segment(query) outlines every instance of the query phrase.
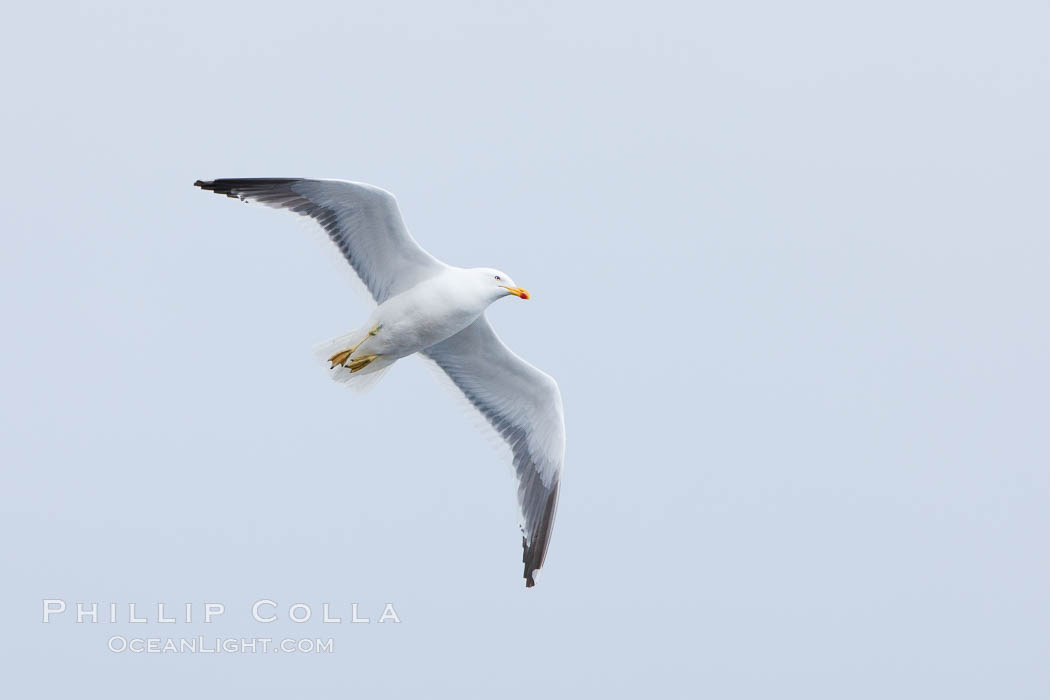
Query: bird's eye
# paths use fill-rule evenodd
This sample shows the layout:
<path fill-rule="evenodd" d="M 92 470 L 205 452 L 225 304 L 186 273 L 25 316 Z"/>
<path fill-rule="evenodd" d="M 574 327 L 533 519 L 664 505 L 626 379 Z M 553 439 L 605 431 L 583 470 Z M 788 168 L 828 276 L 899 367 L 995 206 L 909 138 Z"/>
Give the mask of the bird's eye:
<path fill-rule="evenodd" d="M 502 281 L 500 276 L 498 275 L 497 275 L 493 278 L 497 281 Z"/>

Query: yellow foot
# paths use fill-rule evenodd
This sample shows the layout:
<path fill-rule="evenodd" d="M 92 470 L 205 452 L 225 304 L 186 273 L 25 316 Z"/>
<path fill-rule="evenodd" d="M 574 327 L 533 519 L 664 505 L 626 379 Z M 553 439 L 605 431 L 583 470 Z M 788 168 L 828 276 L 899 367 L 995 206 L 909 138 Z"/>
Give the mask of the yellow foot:
<path fill-rule="evenodd" d="M 345 366 L 347 361 L 352 353 L 354 349 L 348 349 L 339 352 L 330 357 L 329 360 L 332 363 L 331 368 L 333 368 L 337 365 Z"/>
<path fill-rule="evenodd" d="M 351 356 L 363 342 L 369 338 L 377 335 L 383 324 L 378 324 L 372 328 L 364 338 L 356 344 L 345 350 L 336 353 L 329 358 L 332 370 L 337 365 L 346 367 Z M 372 356 L 373 359 L 377 356 Z"/>
<path fill-rule="evenodd" d="M 378 355 L 368 355 L 363 357 L 354 359 L 349 362 L 350 363 L 345 365 L 352 373 L 363 369 L 380 356 Z"/>

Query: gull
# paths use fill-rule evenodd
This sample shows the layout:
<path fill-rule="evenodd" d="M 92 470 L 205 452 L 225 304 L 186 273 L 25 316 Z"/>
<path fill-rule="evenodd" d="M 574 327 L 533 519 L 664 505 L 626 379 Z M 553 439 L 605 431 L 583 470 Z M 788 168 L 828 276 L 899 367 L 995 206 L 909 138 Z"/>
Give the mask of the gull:
<path fill-rule="evenodd" d="M 196 180 L 195 186 L 212 192 L 288 210 L 315 220 L 327 232 L 378 304 L 364 325 L 320 347 L 333 379 L 361 388 L 375 381 L 400 358 L 419 353 L 437 364 L 510 447 L 516 477 L 526 587 L 533 587 L 546 556 L 559 494 L 565 439 L 562 400 L 556 380 L 517 356 L 500 340 L 484 314 L 489 304 L 508 296 L 529 300 L 530 295 L 502 271 L 491 268 L 459 268 L 439 261 L 418 245 L 406 228 L 393 194 L 368 184 L 337 180 L 286 178 Z"/>

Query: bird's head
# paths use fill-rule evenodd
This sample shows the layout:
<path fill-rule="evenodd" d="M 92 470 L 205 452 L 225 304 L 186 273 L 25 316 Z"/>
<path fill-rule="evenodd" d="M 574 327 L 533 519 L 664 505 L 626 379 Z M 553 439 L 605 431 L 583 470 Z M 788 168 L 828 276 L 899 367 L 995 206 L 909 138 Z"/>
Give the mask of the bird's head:
<path fill-rule="evenodd" d="M 499 270 L 490 268 L 478 268 L 472 271 L 476 274 L 478 280 L 489 292 L 493 300 L 509 295 L 513 295 L 523 299 L 529 299 L 530 295 L 528 291 L 516 285 L 509 275 Z"/>

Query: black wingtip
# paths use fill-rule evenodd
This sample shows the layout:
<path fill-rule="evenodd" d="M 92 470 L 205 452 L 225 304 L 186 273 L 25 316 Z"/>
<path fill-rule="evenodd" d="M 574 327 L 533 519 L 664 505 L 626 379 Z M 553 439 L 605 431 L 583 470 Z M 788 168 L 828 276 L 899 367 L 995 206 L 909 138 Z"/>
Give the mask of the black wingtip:
<path fill-rule="evenodd" d="M 206 191 L 210 191 L 221 194 L 225 194 L 231 197 L 235 196 L 229 188 L 224 188 L 220 186 L 221 181 L 210 181 L 196 180 L 193 185 Z"/>
<path fill-rule="evenodd" d="M 266 191 L 276 186 L 287 185 L 297 181 L 297 178 L 223 178 L 210 181 L 196 180 L 194 185 L 204 190 L 210 191 L 233 198 L 248 199 L 257 195 L 266 194 Z"/>
<path fill-rule="evenodd" d="M 557 483 L 548 496 L 544 512 L 540 520 L 541 525 L 532 535 L 532 544 L 525 536 L 522 541 L 523 547 L 524 576 L 527 589 L 535 586 L 534 574 L 543 566 L 549 544 L 551 530 L 558 501 L 559 485 Z"/>
<path fill-rule="evenodd" d="M 238 198 L 238 194 L 234 193 L 234 189 L 233 181 L 225 180 L 206 181 L 200 180 L 196 180 L 193 185 L 202 189 L 202 190 L 214 192 L 218 194 L 222 194 L 232 198 Z"/>
<path fill-rule="evenodd" d="M 524 574 L 525 578 L 525 584 L 526 588 L 531 588 L 535 586 L 535 582 L 533 574 L 535 570 L 530 570 L 529 565 L 529 550 L 527 540 L 524 536 L 522 539 L 522 544 L 524 552 L 523 557 L 523 561 L 526 565 Z"/>

